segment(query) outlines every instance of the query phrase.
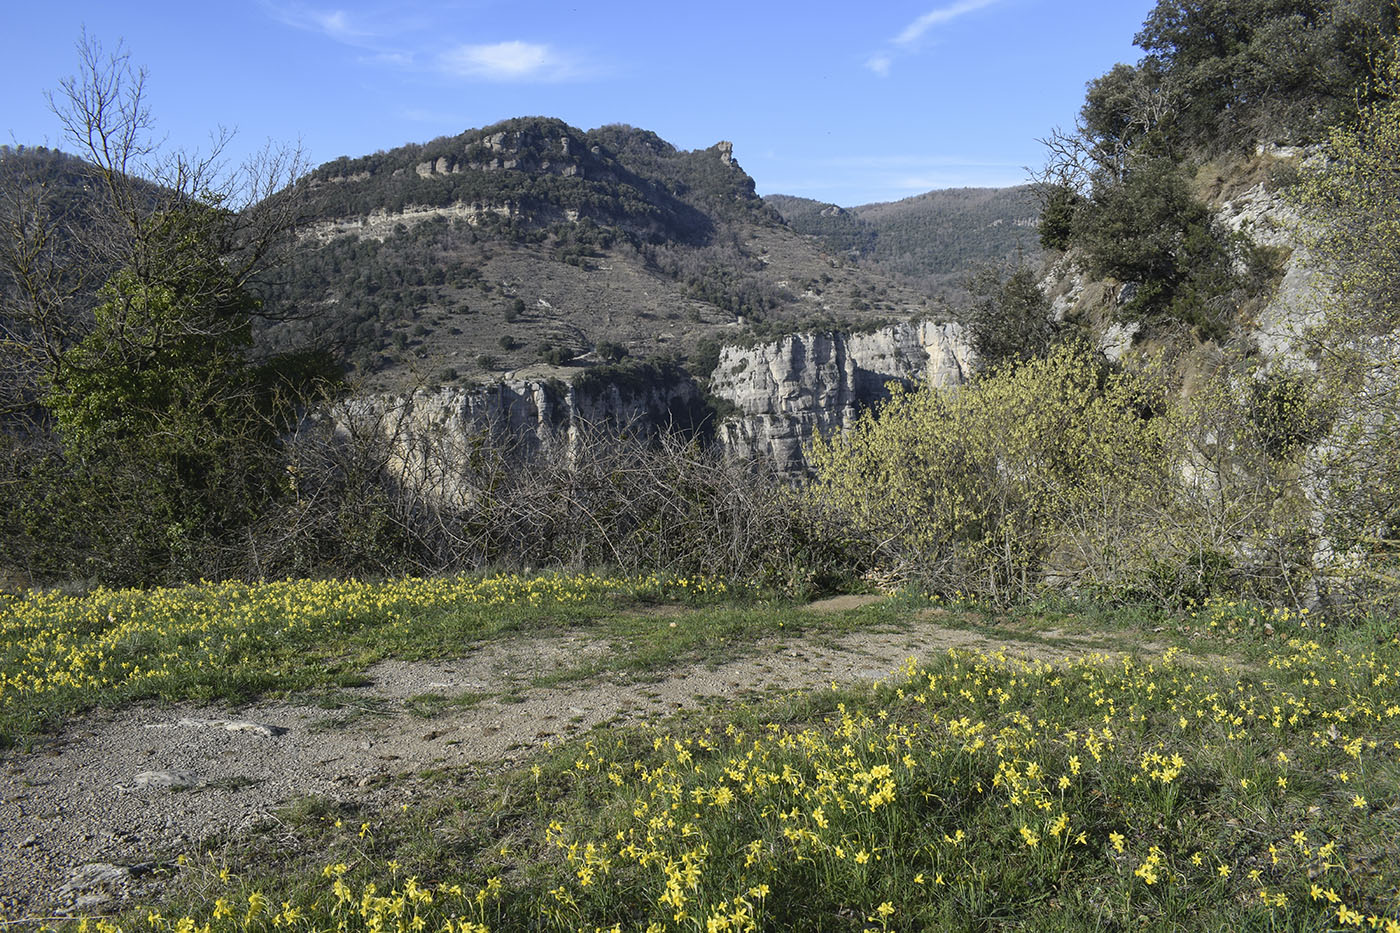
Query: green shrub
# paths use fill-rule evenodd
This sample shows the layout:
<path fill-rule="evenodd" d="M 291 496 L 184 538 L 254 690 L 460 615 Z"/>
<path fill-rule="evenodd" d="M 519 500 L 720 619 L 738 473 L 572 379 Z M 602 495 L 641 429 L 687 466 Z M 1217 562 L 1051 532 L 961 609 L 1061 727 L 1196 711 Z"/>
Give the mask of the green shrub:
<path fill-rule="evenodd" d="M 1068 185 L 1053 185 L 1045 195 L 1038 226 L 1039 242 L 1044 249 L 1053 250 L 1067 250 L 1072 244 L 1074 217 L 1084 198 Z"/>
<path fill-rule="evenodd" d="M 1021 265 L 1004 276 L 994 267 L 983 267 L 970 276 L 967 288 L 974 299 L 961 317 L 969 331 L 973 347 L 982 365 L 986 367 L 1047 355 L 1058 337 L 1060 329 L 1049 301 L 1039 287 L 1036 271 L 1030 265 Z"/>
<path fill-rule="evenodd" d="M 1136 284 L 1135 296 L 1122 309 L 1128 317 L 1150 321 L 1178 321 L 1191 326 L 1202 339 L 1220 339 L 1229 331 L 1238 305 L 1250 289 L 1251 276 L 1235 271 L 1253 258 L 1245 239 L 1221 227 L 1208 208 L 1191 194 L 1181 169 L 1166 159 L 1151 159 L 1134 166 L 1121 181 L 1100 180 L 1088 201 L 1074 215 L 1074 240 L 1083 250 L 1091 274 Z"/>
<path fill-rule="evenodd" d="M 1128 532 L 1160 497 L 1168 478 L 1157 419 L 1143 417 L 1145 386 L 1131 376 L 1109 372 L 1080 348 L 1061 348 L 1046 358 L 999 370 L 961 389 L 899 391 L 877 412 L 864 414 L 848 434 L 818 438 L 811 452 L 817 475 L 808 492 L 818 506 L 868 544 L 876 564 L 897 568 L 940 589 L 970 591 L 1001 601 L 1031 595 L 1049 570 L 1094 575 L 1111 565 Z"/>

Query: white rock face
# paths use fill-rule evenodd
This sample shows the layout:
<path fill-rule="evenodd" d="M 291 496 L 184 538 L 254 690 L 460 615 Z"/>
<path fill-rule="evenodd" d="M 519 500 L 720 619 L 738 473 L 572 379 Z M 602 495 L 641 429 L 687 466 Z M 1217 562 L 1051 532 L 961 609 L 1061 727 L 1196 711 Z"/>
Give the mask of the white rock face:
<path fill-rule="evenodd" d="M 468 204 L 459 202 L 445 207 L 409 206 L 399 213 L 377 210 L 360 217 L 318 222 L 307 227 L 303 233 L 303 238 L 313 238 L 321 242 L 328 242 L 341 236 L 354 235 L 364 239 L 372 239 L 382 242 L 394 233 L 399 224 L 412 228 L 423 222 L 440 218 L 451 220 L 462 220 L 475 227 L 488 215 L 508 219 L 518 216 L 518 209 L 512 205 L 487 205 L 479 203 Z"/>
<path fill-rule="evenodd" d="M 888 396 L 888 382 L 952 387 L 967 381 L 975 361 L 960 324 L 927 322 L 897 324 L 869 334 L 799 334 L 753 348 L 725 347 L 710 385 L 713 394 L 734 404 L 739 410 L 720 425 L 715 439 L 733 456 L 770 458 L 784 473 L 799 475 L 807 471 L 807 449 L 815 433 L 848 427 L 861 411 Z M 429 495 L 451 500 L 467 493 L 461 470 L 480 436 L 488 433 L 532 452 L 560 442 L 572 448 L 584 426 L 610 424 L 644 431 L 694 427 L 703 413 L 699 385 L 678 370 L 653 384 L 606 384 L 583 389 L 557 382 L 509 381 L 483 387 L 416 392 L 406 396 L 373 396 L 352 400 L 335 413 L 336 422 L 345 432 L 387 440 L 392 469 Z"/>
<path fill-rule="evenodd" d="M 1253 339 L 1270 367 L 1309 368 L 1313 366 L 1304 337 L 1308 331 L 1322 323 L 1327 307 L 1326 290 L 1301 239 L 1304 224 L 1292 206 L 1260 184 L 1225 204 L 1217 215 L 1220 221 L 1232 230 L 1245 232 L 1258 244 L 1289 250 L 1281 280 L 1273 297 L 1255 318 Z"/>
<path fill-rule="evenodd" d="M 339 430 L 354 436 L 385 441 L 389 468 L 405 482 L 438 501 L 456 501 L 472 495 L 468 466 L 482 436 L 491 436 L 526 454 L 562 443 L 571 451 L 587 426 L 608 424 L 643 432 L 671 426 L 683 426 L 702 409 L 699 388 L 690 378 L 677 378 L 646 385 L 620 386 L 612 383 L 583 391 L 562 382 L 533 380 L 509 381 L 473 388 L 445 388 L 399 396 L 379 395 L 352 399 L 333 414 Z"/>
<path fill-rule="evenodd" d="M 724 347 L 710 385 L 713 394 L 734 404 L 740 411 L 721 425 L 720 442 L 734 455 L 771 458 L 782 471 L 797 475 L 808 470 L 806 449 L 815 433 L 848 427 L 862 410 L 889 395 L 885 386 L 893 380 L 908 385 L 925 382 L 938 387 L 960 385 L 970 376 L 974 362 L 973 352 L 959 324 L 927 322 L 897 324 L 868 334 L 798 334 L 752 348 Z"/>
<path fill-rule="evenodd" d="M 1120 362 L 1132 345 L 1134 338 L 1141 328 L 1140 323 L 1134 321 L 1126 324 L 1115 322 L 1109 325 L 1102 334 L 1097 337 L 1097 345 L 1106 358 L 1114 362 Z"/>

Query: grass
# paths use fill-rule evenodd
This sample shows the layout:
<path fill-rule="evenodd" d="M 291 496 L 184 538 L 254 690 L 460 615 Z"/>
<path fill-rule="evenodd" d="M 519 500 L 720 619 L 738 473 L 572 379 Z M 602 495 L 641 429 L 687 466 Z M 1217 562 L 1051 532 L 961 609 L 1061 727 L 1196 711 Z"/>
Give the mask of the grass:
<path fill-rule="evenodd" d="M 1172 645 L 1154 656 L 1087 655 L 1054 664 L 999 652 L 954 651 L 907 667 L 886 682 L 715 703 L 651 728 L 599 728 L 487 779 L 451 768 L 405 777 L 405 804 L 370 810 L 313 797 L 281 812 L 276 831 L 212 840 L 178 862 L 166 903 L 86 924 L 86 928 L 188 932 L 334 929 L 375 931 L 592 930 L 1246 929 L 1267 930 L 1400 929 L 1400 644 L 1393 621 L 1372 618 L 1347 626 L 1220 600 L 1179 613 L 1067 605 L 1031 607 L 1010 617 L 956 610 L 952 619 L 990 635 L 1001 633 L 1094 632 L 1114 643 L 1151 639 Z M 828 623 L 798 609 L 719 605 L 647 615 L 600 594 L 574 617 L 631 649 L 626 665 L 717 657 L 748 639 L 789 629 L 820 633 Z M 831 620 L 830 626 L 898 626 L 918 605 L 906 600 Z"/>
<path fill-rule="evenodd" d="M 1387 929 L 1396 916 L 1397 700 L 1395 650 L 1350 652 L 1303 638 L 1277 644 L 1263 677 L 1198 666 L 1176 650 L 1152 662 L 1092 656 L 1063 666 L 957 652 L 883 685 L 778 697 L 739 708 L 714 708 L 653 730 L 602 730 L 487 782 L 440 773 L 439 792 L 398 811 L 364 813 L 331 805 L 295 826 L 305 841 L 292 881 L 241 871 L 266 857 L 260 841 L 241 840 L 185 870 L 191 879 L 233 863 L 229 880 L 176 908 L 202 923 L 224 902 L 239 909 L 223 928 L 261 928 L 245 907 L 259 893 L 271 904 L 261 926 L 302 922 L 362 929 L 481 924 L 498 929 L 772 929 L 1215 928 L 1329 930 L 1354 924 Z"/>

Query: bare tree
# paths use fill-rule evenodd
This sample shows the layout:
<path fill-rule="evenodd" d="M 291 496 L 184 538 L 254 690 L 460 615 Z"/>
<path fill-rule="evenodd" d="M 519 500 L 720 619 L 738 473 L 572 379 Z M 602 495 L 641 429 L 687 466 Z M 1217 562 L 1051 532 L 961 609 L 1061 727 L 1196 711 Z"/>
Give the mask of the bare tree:
<path fill-rule="evenodd" d="M 214 132 L 207 153 L 165 150 L 147 102 L 147 71 L 133 67 L 123 46 L 107 53 L 98 40 L 84 34 L 78 44 L 79 69 L 48 96 L 50 107 L 61 123 L 64 144 L 80 159 L 69 166 L 83 190 L 77 199 L 27 170 L 23 151 L 9 151 L 0 182 L 0 345 L 5 361 L 0 405 L 12 409 L 32 396 L 35 382 L 55 369 L 64 351 L 88 329 L 94 297 L 114 271 L 123 269 L 142 284 L 179 282 L 187 305 L 217 307 L 226 296 L 197 290 L 244 290 L 288 255 L 303 208 L 294 183 L 307 167 L 301 151 L 269 145 L 232 169 L 226 156 L 234 136 L 224 128 Z M 219 328 L 240 326 L 238 320 L 190 316 L 182 326 L 212 336 Z M 213 256 L 222 267 L 221 276 L 202 276 L 190 265 Z M 199 238 L 201 250 L 188 249 L 190 236 Z M 119 325 L 113 337 L 119 342 L 126 336 Z"/>
<path fill-rule="evenodd" d="M 1055 127 L 1047 137 L 1035 140 L 1046 149 L 1045 163 L 1040 170 L 1028 169 L 1033 185 L 1042 198 L 1051 190 L 1067 190 L 1084 197 L 1090 193 L 1094 176 L 1099 167 L 1097 160 L 1097 151 L 1082 123 L 1077 121 L 1073 132 Z"/>

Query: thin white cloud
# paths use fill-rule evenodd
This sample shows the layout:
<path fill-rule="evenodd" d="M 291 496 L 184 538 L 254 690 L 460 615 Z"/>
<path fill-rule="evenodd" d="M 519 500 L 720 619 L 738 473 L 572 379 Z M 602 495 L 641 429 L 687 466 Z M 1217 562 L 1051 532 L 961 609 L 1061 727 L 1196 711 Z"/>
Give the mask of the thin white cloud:
<path fill-rule="evenodd" d="M 347 14 L 342 9 L 328 12 L 312 12 L 311 16 L 314 23 L 326 34 L 336 38 L 353 37 L 357 35 L 357 31 L 350 26 Z"/>
<path fill-rule="evenodd" d="M 918 17 L 907 25 L 902 31 L 890 40 L 885 49 L 871 56 L 865 63 L 865 67 L 878 76 L 887 77 L 898 54 L 912 51 L 929 30 L 1000 2 L 1002 0 L 959 0 L 952 4 L 932 10 Z"/>
<path fill-rule="evenodd" d="M 374 5 L 349 11 L 341 8 L 322 8 L 291 0 L 259 0 L 259 5 L 270 18 L 286 26 L 312 33 L 364 53 L 355 60 L 361 64 L 407 69 L 415 65 L 417 56 L 411 47 L 413 34 L 425 31 L 431 21 L 400 3 L 392 6 Z"/>
<path fill-rule="evenodd" d="M 357 64 L 414 72 L 433 71 L 456 78 L 502 82 L 527 82 L 544 83 L 596 77 L 610 73 L 610 69 L 543 43 L 516 40 L 491 43 L 460 43 L 451 36 L 451 30 L 442 28 L 441 16 L 423 12 L 418 3 L 399 0 L 358 5 L 352 0 L 329 0 L 344 3 L 350 8 L 313 6 L 314 0 L 256 0 L 267 16 L 286 26 L 310 32 L 358 50 Z"/>
<path fill-rule="evenodd" d="M 892 40 L 896 45 L 907 46 L 918 41 L 929 29 L 948 22 L 967 14 L 995 4 L 1001 0 L 962 0 L 949 6 L 933 10 L 917 18 Z"/>
<path fill-rule="evenodd" d="M 352 23 L 350 14 L 341 9 L 318 9 L 298 4 L 280 4 L 263 0 L 262 7 L 274 19 L 288 26 L 320 34 L 339 42 L 354 45 L 361 45 L 374 37 L 373 32 Z"/>
<path fill-rule="evenodd" d="M 548 82 L 565 80 L 582 76 L 584 69 L 576 60 L 558 52 L 550 45 L 513 40 L 489 44 L 463 44 L 442 54 L 438 60 L 443 71 L 454 76 L 502 82 Z"/>
<path fill-rule="evenodd" d="M 407 69 L 414 66 L 416 59 L 412 52 L 392 51 L 383 51 L 361 56 L 356 61 L 361 64 Z"/>

